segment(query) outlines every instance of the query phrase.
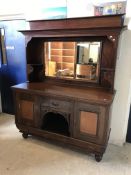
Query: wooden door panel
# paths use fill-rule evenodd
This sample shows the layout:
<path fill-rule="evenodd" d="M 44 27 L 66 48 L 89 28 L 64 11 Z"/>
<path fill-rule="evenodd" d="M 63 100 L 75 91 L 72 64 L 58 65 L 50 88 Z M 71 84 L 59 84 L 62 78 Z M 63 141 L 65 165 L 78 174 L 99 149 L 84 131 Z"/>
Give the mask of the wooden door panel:
<path fill-rule="evenodd" d="M 106 142 L 106 138 L 104 138 L 105 134 L 106 131 L 105 131 L 108 119 L 108 108 L 107 108 L 103 106 L 96 105 L 82 102 L 77 102 L 75 105 L 75 111 L 74 122 L 74 126 L 73 133 L 75 138 L 95 143 L 102 144 L 105 142 Z M 106 118 L 107 116 L 107 120 Z"/>
<path fill-rule="evenodd" d="M 29 120 L 33 120 L 34 105 L 35 104 L 31 101 L 21 100 L 21 105 L 20 103 L 21 107 L 21 114 L 22 118 L 28 119 Z"/>
<path fill-rule="evenodd" d="M 97 113 L 89 112 L 81 111 L 80 114 L 80 132 L 86 133 L 87 134 L 96 135 L 97 131 L 97 125 L 98 117 Z"/>
<path fill-rule="evenodd" d="M 36 97 L 32 94 L 22 92 L 18 92 L 17 94 L 16 92 L 16 121 L 20 124 L 28 126 L 33 126 L 33 127 L 37 125 L 37 120 L 36 116 L 38 116 L 37 112 L 40 112 L 36 109 L 38 109 L 38 105 L 36 105 L 36 101 L 37 101 Z"/>

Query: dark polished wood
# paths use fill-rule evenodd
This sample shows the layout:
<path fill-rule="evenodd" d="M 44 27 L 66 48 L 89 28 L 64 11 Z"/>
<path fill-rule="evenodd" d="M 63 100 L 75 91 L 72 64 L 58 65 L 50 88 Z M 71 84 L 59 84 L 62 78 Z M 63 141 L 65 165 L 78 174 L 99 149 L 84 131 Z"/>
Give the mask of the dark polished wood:
<path fill-rule="evenodd" d="M 13 86 L 14 95 L 16 102 L 16 124 L 20 131 L 26 133 L 25 138 L 27 134 L 32 134 L 39 135 L 39 131 L 44 137 L 48 138 L 50 134 L 46 135 L 47 131 L 41 129 L 42 121 L 43 116 L 48 112 L 57 112 L 64 115 L 64 114 L 68 121 L 69 119 L 70 127 L 69 125 L 70 137 L 69 142 L 67 141 L 69 137 L 54 135 L 51 133 L 51 140 L 57 140 L 57 138 L 63 142 L 63 138 L 65 143 L 69 143 L 77 147 L 81 147 L 80 144 L 81 142 L 87 145 L 82 148 L 94 152 L 94 151 L 98 154 L 102 155 L 105 150 L 109 135 L 109 129 L 108 125 L 109 117 L 109 108 L 114 98 L 114 94 L 109 91 L 103 89 L 86 87 L 77 87 L 66 85 L 58 85 L 50 83 L 25 83 Z M 80 111 L 87 114 L 86 120 L 87 120 L 86 126 L 83 127 L 88 132 L 84 132 L 81 130 L 81 126 L 80 122 L 81 118 Z M 33 121 L 31 117 L 32 112 L 26 112 L 26 108 L 20 104 L 24 101 L 28 104 L 28 108 L 30 107 L 34 109 Z M 95 125 L 93 131 L 95 130 L 95 134 L 91 134 L 90 130 L 92 130 L 90 121 L 88 123 L 88 119 L 95 121 Z M 97 143 L 100 150 L 102 149 L 102 151 L 97 151 L 96 147 Z M 93 146 L 88 148 L 88 143 L 92 143 Z M 25 111 L 25 118 L 23 114 L 24 109 Z M 72 142 L 71 138 L 76 139 Z M 90 114 L 94 114 L 95 118 Z M 69 113 L 70 118 L 68 119 L 68 115 Z M 36 127 L 39 130 L 35 130 Z M 22 111 L 22 106 L 24 108 Z M 79 139 L 79 144 L 78 142 Z"/>
<path fill-rule="evenodd" d="M 95 154 L 96 161 L 100 162 L 106 149 L 110 132 L 110 116 L 109 114 L 111 105 L 115 94 L 114 87 L 114 81 L 116 58 L 118 40 L 121 30 L 123 27 L 123 15 L 113 15 L 111 16 L 81 18 L 77 18 L 56 20 L 34 21 L 29 21 L 30 29 L 31 30 L 21 31 L 26 37 L 26 45 L 27 61 L 28 67 L 33 67 L 33 73 L 28 75 L 29 83 L 20 84 L 12 87 L 14 93 L 15 109 L 15 117 L 16 125 L 25 139 L 30 134 L 43 137 L 43 138 L 68 145 L 72 147 L 81 149 Z M 101 58 L 99 61 L 100 73 L 98 82 L 88 82 L 81 80 L 74 80 L 45 76 L 45 60 L 43 59 L 44 51 L 43 43 L 49 41 L 68 41 L 72 42 L 81 41 L 98 41 L 102 42 Z M 30 71 L 29 68 L 27 75 Z"/>
<path fill-rule="evenodd" d="M 55 20 L 31 21 L 29 22 L 30 30 L 28 30 L 20 31 L 26 36 L 27 52 L 27 63 L 30 64 L 39 64 L 44 62 L 43 61 L 42 57 L 44 54 L 43 47 L 43 43 L 49 41 L 101 41 L 102 43 L 102 49 L 100 63 L 100 68 L 99 73 L 100 73 L 98 85 L 100 87 L 104 87 L 113 90 L 114 84 L 115 69 L 116 61 L 117 48 L 119 36 L 123 27 L 124 14 L 119 14 L 121 15 L 110 15 L 98 17 L 72 18 L 67 19 Z M 92 86 L 96 86 L 93 82 Z M 80 83 L 78 80 L 74 80 L 77 81 Z M 43 68 L 44 68 L 44 64 L 43 64 Z"/>
<path fill-rule="evenodd" d="M 21 91 L 25 92 L 28 91 L 35 94 L 40 95 L 44 94 L 43 93 L 48 96 L 50 94 L 54 96 L 61 96 L 64 98 L 65 96 L 70 99 L 75 98 L 80 100 L 89 101 L 93 103 L 105 105 L 109 105 L 112 103 L 113 99 L 113 94 L 115 93 L 109 92 L 111 91 L 105 89 L 95 88 L 85 87 L 87 88 L 80 87 L 76 87 L 68 85 L 55 85 L 57 84 L 39 82 L 37 83 L 33 82 L 35 83 L 24 83 L 14 86 L 13 85 L 13 90 L 14 88 L 17 93 L 17 91 Z"/>
<path fill-rule="evenodd" d="M 34 21 L 30 21 L 30 29 L 33 30 L 41 30 L 64 29 L 76 29 L 93 28 L 93 29 L 96 28 L 114 27 L 122 27 L 124 18 L 123 19 L 123 14 L 118 14 L 120 15 L 112 15 L 100 16 L 92 17 L 76 18 L 72 18 L 52 20 L 43 20 L 45 21 L 40 20 Z M 37 25 L 37 29 L 36 27 Z"/>

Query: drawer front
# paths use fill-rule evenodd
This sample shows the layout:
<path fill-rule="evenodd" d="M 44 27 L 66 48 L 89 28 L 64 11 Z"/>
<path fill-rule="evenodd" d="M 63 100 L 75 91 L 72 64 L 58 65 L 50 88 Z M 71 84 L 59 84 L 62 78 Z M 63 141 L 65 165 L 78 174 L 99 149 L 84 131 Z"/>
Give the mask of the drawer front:
<path fill-rule="evenodd" d="M 41 101 L 40 99 L 41 102 L 40 101 L 41 106 L 41 107 L 50 106 L 50 98 L 44 97 L 46 98 L 41 98 Z"/>
<path fill-rule="evenodd" d="M 47 98 L 43 98 L 41 102 L 41 107 L 45 107 L 46 106 L 56 109 L 60 110 L 65 111 L 71 112 L 73 107 L 72 108 L 72 103 L 68 101 L 66 101 L 59 99 Z"/>
<path fill-rule="evenodd" d="M 66 101 L 59 100 L 51 99 L 50 102 L 50 106 L 54 108 L 58 108 L 62 109 L 71 110 L 71 103 Z"/>

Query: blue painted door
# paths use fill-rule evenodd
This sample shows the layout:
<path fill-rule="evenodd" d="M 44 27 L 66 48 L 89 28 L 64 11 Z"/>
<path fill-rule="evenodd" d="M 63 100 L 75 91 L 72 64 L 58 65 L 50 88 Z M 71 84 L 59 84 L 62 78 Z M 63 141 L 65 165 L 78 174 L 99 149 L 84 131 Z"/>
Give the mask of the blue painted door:
<path fill-rule="evenodd" d="M 26 60 L 25 43 L 25 39 L 23 35 L 19 32 L 18 33 L 18 29 L 24 29 L 25 27 L 25 20 L 13 20 L 9 21 L 1 21 L 0 24 L 0 28 L 3 29 L 4 29 L 4 34 L 5 38 L 4 39 L 5 43 L 6 59 L 6 64 L 5 61 L 2 63 L 2 49 L 0 49 L 1 50 L 0 55 L 0 86 L 2 105 L 2 110 L 3 112 L 13 114 L 14 112 L 13 96 L 12 93 L 11 86 L 21 83 L 26 81 Z"/>

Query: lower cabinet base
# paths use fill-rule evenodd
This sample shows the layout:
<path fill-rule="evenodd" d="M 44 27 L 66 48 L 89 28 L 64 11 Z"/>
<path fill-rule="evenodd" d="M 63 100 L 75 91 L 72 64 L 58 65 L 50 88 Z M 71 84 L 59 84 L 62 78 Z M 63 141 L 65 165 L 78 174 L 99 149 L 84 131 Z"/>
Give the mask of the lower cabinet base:
<path fill-rule="evenodd" d="M 42 137 L 48 141 L 54 141 L 57 145 L 57 143 L 67 147 L 76 148 L 77 150 L 81 150 L 85 152 L 93 153 L 97 162 L 101 161 L 103 155 L 105 151 L 108 141 L 110 129 L 110 117 L 109 113 L 111 104 L 114 96 L 113 94 L 98 88 L 81 87 L 73 86 L 65 84 L 57 84 L 45 82 L 43 83 L 24 83 L 13 87 L 15 107 L 15 120 L 17 128 L 22 132 L 23 138 L 27 139 L 29 134 L 32 135 Z"/>
<path fill-rule="evenodd" d="M 28 128 L 22 125 L 18 126 L 17 124 L 17 126 L 20 130 L 21 133 L 22 131 L 22 135 L 24 139 L 27 139 L 29 134 L 31 135 L 38 136 L 42 137 L 51 141 L 57 142 L 58 143 L 64 145 L 66 144 L 67 147 L 69 147 L 73 148 L 78 149 L 85 152 L 92 153 L 95 155 L 95 159 L 98 163 L 99 162 L 101 161 L 106 148 L 106 146 L 101 145 L 97 145 L 97 144 L 84 141 L 70 137 L 65 136 L 54 133 L 53 133 L 39 129 L 35 128 L 29 127 Z"/>

